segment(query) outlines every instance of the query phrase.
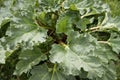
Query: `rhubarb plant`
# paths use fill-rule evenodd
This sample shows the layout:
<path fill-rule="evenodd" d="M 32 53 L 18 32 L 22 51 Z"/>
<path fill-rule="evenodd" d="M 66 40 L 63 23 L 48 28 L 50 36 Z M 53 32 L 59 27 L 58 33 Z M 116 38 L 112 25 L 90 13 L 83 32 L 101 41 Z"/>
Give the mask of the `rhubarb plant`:
<path fill-rule="evenodd" d="M 12 66 L 13 66 L 11 73 L 13 75 L 12 78 L 7 77 L 6 80 L 64 80 L 117 80 L 116 63 L 119 59 L 120 47 L 120 17 L 114 17 L 116 18 L 111 17 L 110 12 L 111 12 L 109 6 L 101 0 L 1 0 L 0 6 L 0 62 L 2 66 L 8 64 L 8 59 L 10 59 L 9 63 L 13 62 Z M 0 70 L 0 78 L 4 72 Z M 21 76 L 25 76 L 28 78 L 21 78 Z M 14 55 L 16 55 L 15 58 L 10 58 Z"/>

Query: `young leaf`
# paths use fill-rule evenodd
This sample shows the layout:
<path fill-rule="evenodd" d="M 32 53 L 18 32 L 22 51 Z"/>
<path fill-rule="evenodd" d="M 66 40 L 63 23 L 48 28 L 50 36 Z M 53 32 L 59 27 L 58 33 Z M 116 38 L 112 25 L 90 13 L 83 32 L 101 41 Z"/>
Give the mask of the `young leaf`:
<path fill-rule="evenodd" d="M 60 15 L 59 19 L 57 21 L 56 28 L 56 32 L 59 33 L 63 33 L 67 34 L 72 31 L 73 31 L 73 26 L 72 28 L 73 24 L 74 23 L 78 20 L 79 14 L 78 16 L 78 11 L 68 11 Z"/>

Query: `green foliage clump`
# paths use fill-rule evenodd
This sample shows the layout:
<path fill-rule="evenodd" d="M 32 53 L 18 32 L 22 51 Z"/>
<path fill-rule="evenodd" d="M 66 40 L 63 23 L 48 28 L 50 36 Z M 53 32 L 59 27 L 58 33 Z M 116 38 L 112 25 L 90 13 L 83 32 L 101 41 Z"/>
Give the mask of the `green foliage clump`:
<path fill-rule="evenodd" d="M 120 17 L 111 17 L 110 13 L 110 9 L 108 5 L 100 0 L 2 0 L 0 6 L 0 64 L 0 78 L 4 80 L 117 80 L 117 70 L 120 52 Z"/>

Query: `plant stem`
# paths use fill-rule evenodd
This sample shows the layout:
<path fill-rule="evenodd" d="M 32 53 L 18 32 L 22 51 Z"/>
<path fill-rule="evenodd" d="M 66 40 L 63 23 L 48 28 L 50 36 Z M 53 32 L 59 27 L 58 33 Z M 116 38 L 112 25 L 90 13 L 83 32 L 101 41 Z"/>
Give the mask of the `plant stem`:
<path fill-rule="evenodd" d="M 17 76 L 17 80 L 20 80 L 19 76 Z"/>
<path fill-rule="evenodd" d="M 67 47 L 67 46 L 64 42 L 60 41 L 59 40 L 59 44 L 60 44 L 65 47 Z"/>
<path fill-rule="evenodd" d="M 53 69 L 53 71 L 51 79 L 52 80 L 55 80 L 53 79 L 54 77 L 54 76 L 56 69 L 57 64 L 55 62 Z"/>
<path fill-rule="evenodd" d="M 98 27 L 93 27 L 89 29 L 84 30 L 86 31 L 92 31 L 96 30 L 100 28 L 100 26 L 96 26 Z"/>
<path fill-rule="evenodd" d="M 107 41 L 97 41 L 100 42 L 98 43 L 109 44 L 109 42 Z"/>

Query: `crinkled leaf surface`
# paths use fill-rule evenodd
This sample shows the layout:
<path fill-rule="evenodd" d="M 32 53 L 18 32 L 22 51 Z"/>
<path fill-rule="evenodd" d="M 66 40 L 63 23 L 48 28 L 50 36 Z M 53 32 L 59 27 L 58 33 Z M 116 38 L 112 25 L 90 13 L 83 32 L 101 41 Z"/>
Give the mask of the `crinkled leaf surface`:
<path fill-rule="evenodd" d="M 109 44 L 112 48 L 112 50 L 118 54 L 120 53 L 120 38 L 119 34 L 113 34 L 115 33 L 111 34 L 111 36 L 109 40 L 108 39 Z"/>
<path fill-rule="evenodd" d="M 8 34 L 8 37 L 6 37 L 6 41 L 5 44 L 6 44 L 12 49 L 14 49 L 18 43 L 25 42 L 26 42 L 30 45 L 28 46 L 33 46 L 34 44 L 39 43 L 46 41 L 47 34 L 47 30 L 44 29 L 39 27 L 39 26 L 35 24 L 35 22 L 32 18 L 33 14 L 32 16 L 32 13 L 29 13 L 29 12 L 24 15 L 19 14 L 19 16 L 12 19 L 14 20 L 16 20 L 12 22 L 11 25 L 6 33 L 7 36 Z"/>
<path fill-rule="evenodd" d="M 78 37 L 77 38 L 73 38 L 69 43 L 69 45 L 72 50 L 73 51 L 74 51 L 79 54 L 81 55 L 84 54 L 88 54 L 89 52 L 94 50 L 97 43 L 96 39 L 90 35 L 88 34 L 84 35 L 81 35 Z"/>
<path fill-rule="evenodd" d="M 88 16 L 92 15 L 99 14 L 105 11 L 109 12 L 110 10 L 107 4 L 105 4 L 100 0 L 65 0 L 64 4 L 64 8 L 67 9 L 69 8 L 75 10 L 79 10 L 79 11 L 82 16 L 81 15 L 82 18 Z"/>
<path fill-rule="evenodd" d="M 110 60 L 117 60 L 118 58 L 115 52 L 112 51 L 111 47 L 106 44 L 98 44 L 95 49 L 95 50 L 90 53 L 89 55 L 93 55 L 100 58 L 102 62 L 109 63 Z"/>
<path fill-rule="evenodd" d="M 102 76 L 102 77 L 99 78 L 98 76 L 96 79 L 97 80 L 116 80 L 117 79 L 116 74 L 116 68 L 114 63 L 112 62 L 108 63 L 110 64 L 104 64 L 103 66 L 104 72 Z"/>
<path fill-rule="evenodd" d="M 57 44 L 53 45 L 53 47 L 51 51 L 51 55 L 50 58 L 51 62 L 55 63 L 56 62 L 60 64 L 60 66 L 62 66 L 64 70 L 64 71 L 66 74 L 70 74 L 74 75 L 79 74 L 79 72 L 81 69 L 82 68 L 90 74 L 92 74 L 92 76 L 102 76 L 103 70 L 102 71 L 101 66 L 99 58 L 93 56 L 81 55 L 73 51 L 68 47 L 66 47 L 64 48 L 63 46 L 59 45 L 55 45 Z M 94 70 L 93 68 L 94 66 Z"/>
<path fill-rule="evenodd" d="M 116 39 L 113 39 L 109 40 L 110 44 L 111 48 L 112 46 L 113 51 L 115 51 L 118 55 L 120 52 L 120 38 Z"/>
<path fill-rule="evenodd" d="M 102 27 L 101 28 L 107 29 L 111 29 L 120 31 L 120 25 L 119 20 L 120 22 L 120 17 L 117 17 L 113 18 L 108 14 L 106 13 L 105 19 L 103 21 L 101 25 Z"/>
<path fill-rule="evenodd" d="M 107 64 L 108 63 L 103 60 L 100 59 L 104 59 L 100 57 L 105 55 L 101 53 L 103 52 L 102 51 L 104 52 L 108 50 L 104 49 L 100 52 L 99 51 L 94 53 L 94 55 L 92 52 L 96 51 L 95 45 L 98 45 L 96 41 L 92 36 L 88 35 L 84 36 L 80 36 L 75 39 L 72 39 L 69 43 L 69 44 L 65 46 L 57 44 L 55 44 L 53 45 L 51 50 L 50 53 L 51 53 L 50 57 L 50 61 L 54 63 L 56 63 L 56 62 L 64 69 L 64 73 L 69 74 L 75 75 L 80 73 L 79 72 L 81 71 L 81 67 L 82 68 L 86 71 L 88 72 L 87 77 L 91 79 L 96 79 L 103 78 L 103 74 L 104 76 L 105 74 L 109 75 L 114 73 L 110 72 L 112 73 L 108 74 L 107 73 L 108 70 L 104 69 L 104 65 L 103 63 Z M 107 55 L 114 55 L 114 58 L 116 58 L 116 55 L 115 57 L 114 52 L 112 53 L 107 52 L 104 54 L 106 54 L 108 59 L 114 59 L 109 56 Z M 113 68 L 112 70 L 115 72 L 115 71 Z M 114 74 L 113 76 L 115 76 Z"/>
<path fill-rule="evenodd" d="M 26 42 L 31 46 L 32 46 L 36 43 L 40 43 L 45 41 L 46 40 L 47 32 L 47 31 L 41 28 L 36 27 L 38 26 L 31 25 L 33 26 L 29 25 L 31 26 L 24 25 L 20 24 L 22 25 L 18 25 L 18 28 L 16 25 L 15 27 L 13 26 L 9 28 L 9 32 L 8 30 L 7 33 L 8 37 L 6 37 L 6 41 L 5 44 L 6 44 L 12 49 L 14 49 L 18 43 Z"/>
<path fill-rule="evenodd" d="M 88 18 L 88 19 L 84 17 L 91 17 L 90 16 L 103 14 L 105 11 L 107 12 L 111 11 L 106 9 L 109 9 L 107 4 L 102 3 L 101 0 L 66 0 L 62 3 L 63 5 L 62 7 L 66 9 L 70 9 L 71 11 L 68 10 L 67 12 L 67 10 L 63 13 L 62 13 L 57 21 L 56 28 L 56 32 L 58 33 L 62 33 L 69 34 L 69 32 L 73 30 L 73 27 L 76 27 L 80 29 L 80 30 L 84 30 L 88 27 L 86 26 L 91 23 L 90 19 Z"/>
<path fill-rule="evenodd" d="M 60 9 L 60 6 L 64 0 L 38 0 L 38 2 L 40 5 L 40 6 L 38 5 L 40 8 L 40 10 L 48 12 L 52 11 L 56 11 L 56 10 Z M 43 6 L 41 6 L 41 5 L 42 5 Z"/>
<path fill-rule="evenodd" d="M 26 50 L 22 52 L 21 53 L 19 57 L 20 61 L 17 63 L 15 72 L 13 73 L 16 75 L 22 75 L 20 74 L 25 73 L 29 71 L 33 66 L 37 64 L 41 61 L 43 61 L 47 59 L 46 55 L 42 53 L 40 49 L 39 48 L 35 48 L 32 50 Z"/>
<path fill-rule="evenodd" d="M 109 40 L 103 41 L 99 41 L 89 34 L 100 30 L 109 31 L 110 35 L 115 31 L 119 35 L 120 28 L 119 25 L 119 17 L 115 18 L 112 18 L 106 13 L 110 11 L 107 4 L 102 3 L 102 0 L 3 0 L 4 6 L 0 7 L 0 30 L 2 33 L 0 40 L 0 63 L 5 63 L 6 55 L 7 50 L 9 53 L 10 51 L 14 52 L 15 49 L 19 47 L 21 48 L 20 56 L 19 57 L 19 61 L 16 66 L 15 75 L 21 75 L 31 70 L 31 76 L 29 80 L 76 80 L 73 76 L 80 75 L 80 77 L 81 78 L 88 78 L 92 80 L 116 80 L 115 64 L 111 60 L 117 61 L 117 55 L 120 51 L 119 45 L 120 41 L 120 37 L 115 35 L 114 37 L 110 36 Z M 5 24 L 10 23 L 10 27 L 7 28 Z M 51 43 L 47 42 L 49 37 L 53 39 L 51 39 Z M 85 73 L 81 75 L 83 69 Z M 41 26 L 39 23 L 45 24 Z M 3 29 L 5 25 L 6 29 Z M 36 45 L 40 47 L 35 47 Z M 40 63 L 42 60 L 42 64 Z"/>
<path fill-rule="evenodd" d="M 33 7 L 34 5 L 32 4 L 36 1 L 33 2 L 32 0 L 25 1 L 23 0 L 19 1 L 18 0 L 14 1 L 15 2 L 11 1 L 9 5 L 12 6 L 10 10 L 11 10 L 10 13 L 12 14 L 10 18 L 11 21 L 10 26 L 7 31 L 6 33 L 7 37 L 5 37 L 5 41 L 1 43 L 3 44 L 2 45 L 9 47 L 7 48 L 14 50 L 18 43 L 25 42 L 28 46 L 29 44 L 29 47 L 34 45 L 35 44 L 40 43 L 46 41 L 47 34 L 47 30 L 44 29 L 39 27 L 35 22 L 34 18 L 33 20 L 34 15 L 34 11 Z M 9 3 L 9 1 L 6 1 L 6 4 Z M 12 2 L 14 3 L 13 5 Z"/>
<path fill-rule="evenodd" d="M 60 72 L 56 67 L 52 68 L 49 68 L 45 63 L 44 65 L 40 65 L 33 68 L 31 72 L 32 74 L 32 75 L 29 80 L 77 80 L 75 78 L 71 76 L 72 77 L 68 76 L 70 77 L 63 75 L 64 74 Z"/>
<path fill-rule="evenodd" d="M 2 46 L 0 44 L 0 63 L 4 64 L 5 62 L 5 57 L 6 59 L 5 52 L 6 52 Z"/>
<path fill-rule="evenodd" d="M 4 0 L 3 4 L 4 5 L 0 7 L 0 20 L 1 18 L 0 22 L 0 24 L 2 19 L 3 21 L 5 17 L 6 18 L 13 16 L 12 15 L 10 10 L 12 2 L 11 0 L 7 1 L 9 0 Z"/>

